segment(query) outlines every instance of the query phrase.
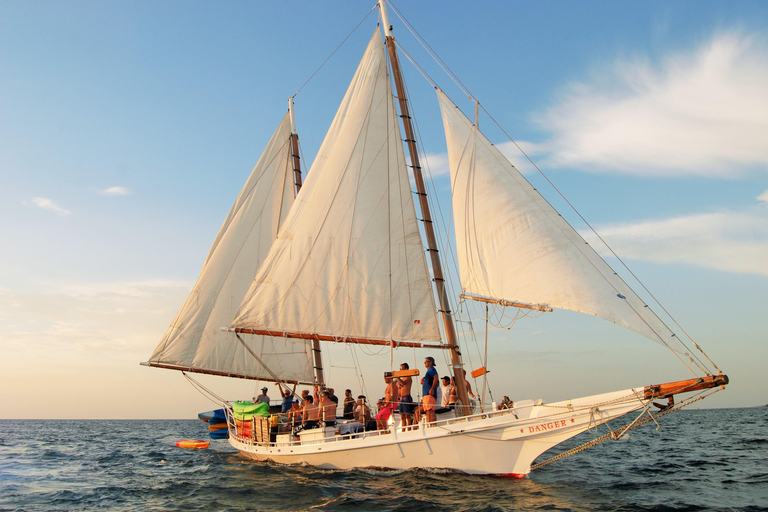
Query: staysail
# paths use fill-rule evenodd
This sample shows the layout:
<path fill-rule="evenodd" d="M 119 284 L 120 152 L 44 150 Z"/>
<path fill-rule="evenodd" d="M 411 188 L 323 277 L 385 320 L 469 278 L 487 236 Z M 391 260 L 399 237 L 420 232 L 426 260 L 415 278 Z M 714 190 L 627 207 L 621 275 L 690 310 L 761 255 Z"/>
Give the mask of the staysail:
<path fill-rule="evenodd" d="M 242 336 L 243 340 L 258 357 L 254 358 L 233 333 L 221 331 L 222 326 L 229 325 L 290 208 L 294 201 L 293 167 L 290 140 L 291 131 L 289 113 L 282 120 L 231 209 L 210 250 L 198 280 L 187 300 L 149 360 L 149 365 L 189 371 L 263 380 L 274 380 L 272 373 L 287 381 L 312 383 L 314 379 L 310 349 L 307 342 L 262 336 Z M 258 359 L 273 372 L 267 372 Z"/>
<path fill-rule="evenodd" d="M 449 154 L 457 248 L 463 292 L 480 296 L 565 309 L 598 316 L 633 331 L 683 354 L 688 352 L 672 332 L 520 173 L 455 105 L 443 92 L 438 90 Z"/>
<path fill-rule="evenodd" d="M 405 340 L 434 341 L 440 339 L 430 278 L 418 227 L 403 150 L 399 122 L 395 109 L 383 46 L 379 35 L 374 33 L 299 195 L 253 283 L 232 325 L 239 329 L 258 329 L 335 337 L 400 341 Z"/>

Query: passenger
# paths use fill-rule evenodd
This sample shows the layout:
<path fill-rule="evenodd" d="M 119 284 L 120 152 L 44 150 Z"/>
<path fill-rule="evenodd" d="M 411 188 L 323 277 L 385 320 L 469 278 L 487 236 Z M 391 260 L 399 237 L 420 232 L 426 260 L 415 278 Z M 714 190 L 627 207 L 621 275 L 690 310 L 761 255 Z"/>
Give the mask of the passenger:
<path fill-rule="evenodd" d="M 401 425 L 405 428 L 413 425 L 413 414 L 415 405 L 411 395 L 412 377 L 408 376 L 409 377 L 395 377 L 393 381 L 397 387 L 399 403 L 398 410 L 401 420 Z M 402 363 L 400 366 L 400 370 L 408 370 L 410 366 L 406 363 Z"/>
<path fill-rule="evenodd" d="M 320 409 L 318 405 L 314 404 L 313 397 L 308 395 L 303 409 L 302 418 L 302 430 L 317 428 L 319 424 L 319 417 Z"/>
<path fill-rule="evenodd" d="M 471 385 L 469 381 L 466 377 L 466 370 L 463 370 L 464 379 L 467 391 L 469 396 L 473 398 L 476 398 L 472 391 Z"/>
<path fill-rule="evenodd" d="M 337 405 L 330 398 L 327 390 L 320 393 L 320 401 L 319 405 L 320 413 L 320 419 L 325 422 L 325 426 L 336 426 L 336 409 Z"/>
<path fill-rule="evenodd" d="M 301 391 L 301 401 L 302 405 L 306 403 L 307 398 L 309 395 L 309 390 L 305 389 Z"/>
<path fill-rule="evenodd" d="M 338 406 L 339 399 L 338 398 L 335 394 L 333 388 L 327 388 L 329 399 L 335 403 Z"/>
<path fill-rule="evenodd" d="M 355 420 L 363 425 L 366 430 L 373 430 L 377 427 L 375 423 L 371 418 L 371 411 L 367 404 L 367 398 L 363 395 L 359 395 L 354 411 Z"/>
<path fill-rule="evenodd" d="M 426 416 L 428 423 L 436 421 L 435 408 L 436 388 L 439 380 L 437 372 L 435 368 L 435 362 L 433 357 L 427 356 L 424 362 L 427 370 L 424 376 L 421 380 L 422 388 L 422 399 L 421 410 Z"/>
<path fill-rule="evenodd" d="M 455 377 L 451 378 L 449 401 L 449 408 L 454 409 L 456 404 L 458 401 L 458 394 L 457 387 L 455 381 Z"/>
<path fill-rule="evenodd" d="M 354 419 L 354 415 L 353 411 L 355 407 L 355 401 L 353 397 L 350 389 L 345 389 L 345 396 L 343 404 L 343 419 L 349 420 L 350 419 Z"/>
<path fill-rule="evenodd" d="M 444 376 L 441 380 L 440 386 L 441 394 L 441 399 L 438 403 L 435 411 L 437 415 L 440 414 L 451 411 L 449 405 L 451 397 L 451 380 L 449 376 Z"/>
<path fill-rule="evenodd" d="M 394 379 L 385 377 L 385 381 L 387 384 L 385 391 L 385 397 L 377 403 L 378 411 L 376 417 L 377 430 L 387 430 L 387 423 L 393 411 L 395 404 L 393 399 L 394 391 Z"/>
<path fill-rule="evenodd" d="M 514 407 L 514 403 L 508 396 L 504 396 L 502 401 L 497 407 L 498 410 L 511 409 Z"/>
<path fill-rule="evenodd" d="M 302 423 L 302 408 L 300 405 L 298 400 L 293 400 L 291 409 L 288 412 L 288 417 L 291 428 L 294 428 Z"/>
<path fill-rule="evenodd" d="M 281 413 L 285 413 L 289 411 L 292 407 L 293 402 L 292 393 L 290 390 L 286 390 L 282 393 L 283 397 Z"/>
<path fill-rule="evenodd" d="M 269 405 L 270 401 L 270 399 L 268 395 L 267 394 L 268 388 L 266 387 L 262 387 L 264 388 L 261 388 L 262 393 L 258 396 L 253 399 L 254 403 L 258 403 L 265 402 Z"/>

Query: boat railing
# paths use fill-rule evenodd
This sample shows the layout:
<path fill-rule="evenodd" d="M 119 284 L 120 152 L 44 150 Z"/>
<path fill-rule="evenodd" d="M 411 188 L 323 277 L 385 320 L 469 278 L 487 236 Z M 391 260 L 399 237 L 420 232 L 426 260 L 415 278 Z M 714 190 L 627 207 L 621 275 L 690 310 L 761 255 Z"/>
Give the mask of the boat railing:
<path fill-rule="evenodd" d="M 318 435 L 301 439 L 298 434 L 294 434 L 292 430 L 288 432 L 277 432 L 273 434 L 275 441 L 257 441 L 253 435 L 242 435 L 238 432 L 236 424 L 233 420 L 230 424 L 234 429 L 233 434 L 238 441 L 249 445 L 271 448 L 282 448 L 295 446 L 310 445 L 332 442 L 340 442 L 392 434 L 402 434 L 407 432 L 418 431 L 431 427 L 447 426 L 478 421 L 499 416 L 513 415 L 517 421 L 517 415 L 514 408 L 495 411 L 481 412 L 473 415 L 449 418 L 432 422 L 422 422 L 408 426 L 404 426 L 391 422 L 387 429 L 371 430 L 341 434 L 337 432 L 333 435 Z M 327 428 L 322 426 L 315 429 L 302 431 L 308 433 L 316 432 L 319 434 Z M 288 439 L 277 440 L 281 436 L 286 436 Z"/>

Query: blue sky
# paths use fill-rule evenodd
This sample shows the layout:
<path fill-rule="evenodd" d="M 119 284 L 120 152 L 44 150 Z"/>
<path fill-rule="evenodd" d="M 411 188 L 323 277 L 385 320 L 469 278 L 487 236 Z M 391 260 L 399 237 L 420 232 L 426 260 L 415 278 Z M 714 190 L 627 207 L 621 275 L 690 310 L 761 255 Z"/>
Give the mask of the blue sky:
<path fill-rule="evenodd" d="M 0 359 L 0 416 L 9 418 L 188 417 L 211 406 L 176 373 L 141 367 L 190 291 L 218 228 L 286 108 L 286 103 L 364 17 L 374 2 L 5 2 L 0 17 L 0 200 Z M 510 136 L 516 140 L 734 382 L 703 404 L 714 407 L 765 405 L 766 393 L 768 274 L 768 15 L 764 2 L 447 2 L 395 3 L 398 8 Z M 590 393 L 688 377 L 680 365 L 649 341 L 631 339 L 611 328 L 558 312 L 549 319 L 519 321 L 516 331 L 496 333 L 491 340 L 501 357 L 492 382 L 496 395 L 553 400 L 566 398 L 575 381 Z M 375 11 L 296 97 L 296 116 L 305 162 L 311 162 L 377 20 Z M 427 82 L 406 62 L 407 80 L 420 134 L 439 190 L 447 190 L 444 141 L 434 93 Z M 473 104 L 425 56 L 393 12 L 396 38 L 470 116 Z M 490 119 L 481 117 L 481 127 L 539 187 L 540 179 Z M 209 381 L 230 399 L 251 395 L 254 383 Z M 337 389 L 358 384 L 344 369 L 345 353 L 338 354 Z M 370 367 L 372 375 L 389 368 L 389 354 L 381 354 Z"/>

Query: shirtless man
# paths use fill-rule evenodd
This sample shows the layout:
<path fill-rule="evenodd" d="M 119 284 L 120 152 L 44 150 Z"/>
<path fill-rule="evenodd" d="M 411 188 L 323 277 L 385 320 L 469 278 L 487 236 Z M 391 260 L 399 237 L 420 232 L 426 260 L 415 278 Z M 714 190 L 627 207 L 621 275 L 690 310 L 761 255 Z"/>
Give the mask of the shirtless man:
<path fill-rule="evenodd" d="M 395 377 L 393 380 L 398 389 L 399 405 L 398 411 L 400 415 L 402 428 L 403 426 L 406 431 L 413 423 L 414 402 L 411 395 L 412 379 L 409 375 L 408 377 Z M 410 366 L 406 363 L 402 363 L 400 366 L 400 370 L 408 370 Z"/>
<path fill-rule="evenodd" d="M 308 395 L 304 404 L 302 419 L 302 426 L 303 430 L 315 428 L 319 425 L 319 418 L 320 410 L 319 406 L 313 403 L 314 401 L 312 396 Z"/>
<path fill-rule="evenodd" d="M 325 426 L 336 426 L 336 410 L 337 404 L 330 399 L 329 392 L 328 390 L 320 392 L 319 413 L 320 419 L 325 422 Z"/>

